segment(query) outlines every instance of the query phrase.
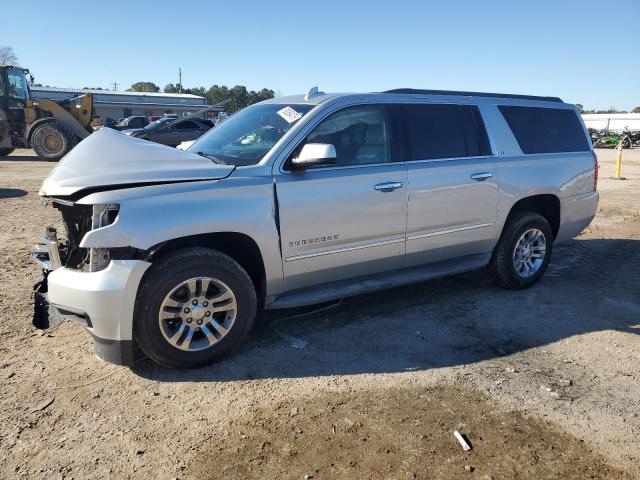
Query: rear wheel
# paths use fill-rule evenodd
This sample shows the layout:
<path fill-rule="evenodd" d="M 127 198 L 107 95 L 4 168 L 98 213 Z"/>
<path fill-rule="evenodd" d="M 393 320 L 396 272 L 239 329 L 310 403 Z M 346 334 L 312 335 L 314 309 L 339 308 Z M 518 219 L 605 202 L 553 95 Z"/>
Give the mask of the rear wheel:
<path fill-rule="evenodd" d="M 4 156 L 8 156 L 16 149 L 12 148 L 0 148 L 0 157 Z"/>
<path fill-rule="evenodd" d="M 509 289 L 526 289 L 535 283 L 544 275 L 551 256 L 553 244 L 553 233 L 547 220 L 539 214 L 532 212 L 518 212 L 513 215 L 504 229 L 499 242 L 494 251 L 491 263 L 492 270 L 500 285 Z"/>
<path fill-rule="evenodd" d="M 76 142 L 75 136 L 69 132 L 66 128 L 58 123 L 52 122 L 43 124 L 36 126 L 31 136 L 31 143 L 34 150 L 39 157 L 48 161 L 58 161 L 72 149 Z"/>
<path fill-rule="evenodd" d="M 141 349 L 147 356 L 160 365 L 177 368 L 191 368 L 209 364 L 238 347 L 253 325 L 256 313 L 256 296 L 252 281 L 244 269 L 234 260 L 218 251 L 202 248 L 178 250 L 153 265 L 147 273 L 140 288 L 135 308 L 134 337 Z"/>

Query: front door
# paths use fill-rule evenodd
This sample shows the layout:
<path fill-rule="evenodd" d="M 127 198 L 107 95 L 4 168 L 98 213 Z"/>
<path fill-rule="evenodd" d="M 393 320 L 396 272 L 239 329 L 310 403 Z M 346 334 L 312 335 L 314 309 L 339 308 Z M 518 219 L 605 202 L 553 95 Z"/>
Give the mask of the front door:
<path fill-rule="evenodd" d="M 276 186 L 279 209 L 285 289 L 289 291 L 344 279 L 368 275 L 401 267 L 405 249 L 407 194 L 407 182 L 405 165 L 392 151 L 387 107 L 379 105 L 347 107 L 331 114 L 314 128 L 302 143 L 321 143 L 334 145 L 337 154 L 336 165 L 312 168 L 302 172 L 285 171 L 276 175 Z"/>
<path fill-rule="evenodd" d="M 498 199 L 498 186 L 496 176 L 496 160 L 491 151 L 483 121 L 477 106 L 440 104 L 408 104 L 400 107 L 404 121 L 405 142 L 409 187 L 406 266 L 426 264 L 465 256 L 490 252 L 493 243 Z"/>
<path fill-rule="evenodd" d="M 29 96 L 28 84 L 23 70 L 18 68 L 7 67 L 7 83 L 6 88 L 7 92 L 6 105 L 6 115 L 9 125 L 9 130 L 23 131 L 20 127 L 25 124 L 25 106 Z"/>

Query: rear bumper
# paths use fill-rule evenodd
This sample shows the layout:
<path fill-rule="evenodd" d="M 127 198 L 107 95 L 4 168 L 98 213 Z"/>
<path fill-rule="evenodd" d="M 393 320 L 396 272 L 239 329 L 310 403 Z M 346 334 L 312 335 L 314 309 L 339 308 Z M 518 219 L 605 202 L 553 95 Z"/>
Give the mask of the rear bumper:
<path fill-rule="evenodd" d="M 94 338 L 94 349 L 97 356 L 112 363 L 126 364 L 132 360 L 132 332 L 134 307 L 139 284 L 150 263 L 137 260 L 112 260 L 106 269 L 96 272 L 83 272 L 61 267 L 49 273 L 47 298 L 51 314 L 53 310 L 61 316 L 84 326 Z"/>
<path fill-rule="evenodd" d="M 586 193 L 561 199 L 561 222 L 558 234 L 555 241 L 558 242 L 574 238 L 588 226 L 596 215 L 599 197 L 597 190 Z"/>

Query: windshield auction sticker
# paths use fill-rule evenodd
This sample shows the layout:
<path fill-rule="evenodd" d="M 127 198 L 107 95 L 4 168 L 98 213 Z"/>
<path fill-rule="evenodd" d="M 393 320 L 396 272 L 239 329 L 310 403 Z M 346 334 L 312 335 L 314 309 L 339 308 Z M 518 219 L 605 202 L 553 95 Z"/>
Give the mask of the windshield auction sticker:
<path fill-rule="evenodd" d="M 302 117 L 302 115 L 289 106 L 277 111 L 278 115 L 279 115 L 289 123 L 293 123 L 298 120 Z"/>

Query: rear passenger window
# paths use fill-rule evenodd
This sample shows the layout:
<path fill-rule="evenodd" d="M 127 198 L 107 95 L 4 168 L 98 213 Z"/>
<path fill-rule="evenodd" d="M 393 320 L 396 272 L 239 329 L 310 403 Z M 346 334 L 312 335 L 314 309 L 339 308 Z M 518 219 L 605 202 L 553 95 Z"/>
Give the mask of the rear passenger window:
<path fill-rule="evenodd" d="M 583 129 L 578 119 L 576 112 L 572 110 L 534 107 L 507 106 L 503 105 L 498 107 L 512 131 L 524 154 L 589 151 L 590 147 Z"/>
<path fill-rule="evenodd" d="M 426 104 L 404 104 L 399 106 L 404 118 L 406 136 L 404 140 L 405 159 L 409 161 L 446 158 L 457 158 L 490 155 L 491 151 L 483 121 L 477 107 L 469 105 Z"/>

